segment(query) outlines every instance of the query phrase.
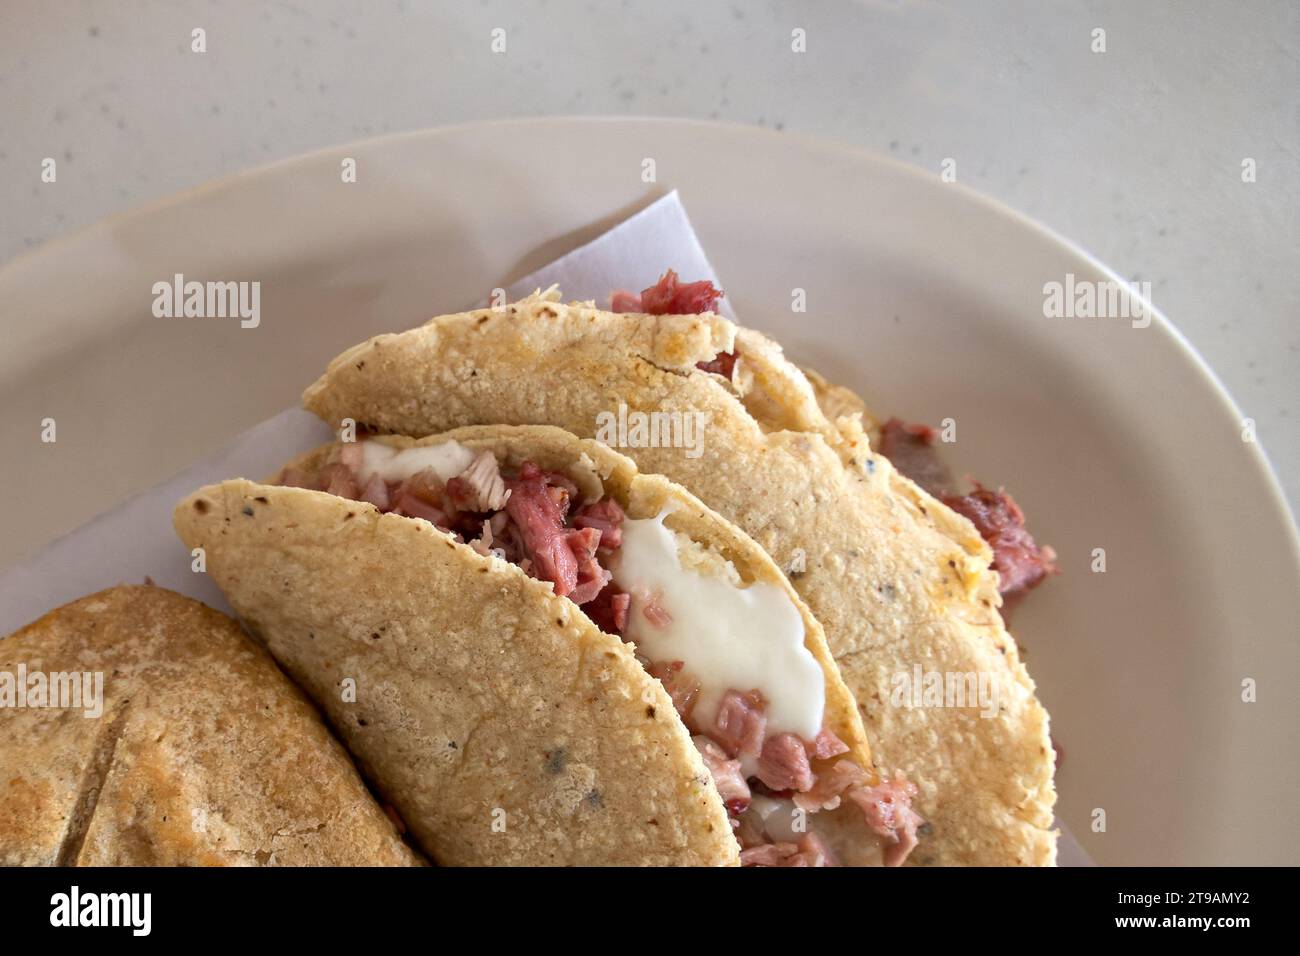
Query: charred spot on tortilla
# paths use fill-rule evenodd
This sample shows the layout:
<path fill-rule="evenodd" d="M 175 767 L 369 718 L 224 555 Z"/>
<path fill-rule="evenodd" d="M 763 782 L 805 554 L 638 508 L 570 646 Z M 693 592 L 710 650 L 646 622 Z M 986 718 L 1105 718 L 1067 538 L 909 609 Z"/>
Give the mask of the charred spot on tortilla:
<path fill-rule="evenodd" d="M 548 774 L 553 775 L 559 775 L 566 769 L 568 757 L 565 748 L 557 748 L 544 754 L 545 760 L 545 769 Z"/>

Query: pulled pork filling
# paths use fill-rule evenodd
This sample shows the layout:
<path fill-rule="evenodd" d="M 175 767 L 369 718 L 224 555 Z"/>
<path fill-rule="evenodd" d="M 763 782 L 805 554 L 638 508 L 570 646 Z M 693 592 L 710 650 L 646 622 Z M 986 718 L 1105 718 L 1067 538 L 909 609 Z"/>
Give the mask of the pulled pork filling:
<path fill-rule="evenodd" d="M 893 417 L 882 426 L 879 452 L 890 460 L 896 469 L 953 510 L 969 519 L 993 552 L 992 567 L 999 572 L 999 590 L 1008 609 L 1051 574 L 1059 573 L 1054 550 L 1047 546 L 1039 546 L 1026 528 L 1024 514 L 1011 496 L 1001 489 L 993 491 L 974 481 L 975 491 L 959 495 L 949 470 L 934 447 L 938 432 L 930 426 L 904 423 Z"/>
<path fill-rule="evenodd" d="M 649 628 L 667 629 L 673 619 L 656 594 L 642 588 L 619 589 L 609 568 L 619 567 L 628 519 L 615 499 L 580 500 L 577 485 L 564 475 L 525 461 L 515 472 L 503 472 L 491 451 L 473 453 L 453 443 L 440 468 L 429 466 L 402 476 L 369 463 L 364 441 L 337 444 L 327 464 L 314 474 L 286 468 L 279 484 L 313 489 L 371 504 L 382 512 L 424 519 L 478 551 L 514 563 L 531 576 L 551 583 L 558 595 L 569 597 L 600 629 L 628 641 L 634 608 Z M 638 653 L 638 661 L 662 684 L 688 730 L 722 798 L 741 849 L 743 866 L 828 866 L 837 864 L 829 841 L 818 835 L 814 815 L 852 805 L 875 837 L 885 865 L 899 866 L 917 844 L 917 830 L 924 822 L 910 807 L 917 788 L 903 778 L 880 780 L 844 755 L 850 748 L 825 726 L 809 740 L 787 731 L 769 729 L 769 703 L 757 689 L 729 688 L 708 708 L 700 708 L 702 686 L 685 660 L 650 660 Z M 388 446 L 380 447 L 387 460 L 395 456 Z"/>
<path fill-rule="evenodd" d="M 715 302 L 724 296 L 723 291 L 715 288 L 708 279 L 682 284 L 674 270 L 668 269 L 655 284 L 643 290 L 638 294 L 625 291 L 614 291 L 610 297 L 611 311 L 618 313 L 638 313 L 658 315 L 694 315 L 712 311 Z"/>

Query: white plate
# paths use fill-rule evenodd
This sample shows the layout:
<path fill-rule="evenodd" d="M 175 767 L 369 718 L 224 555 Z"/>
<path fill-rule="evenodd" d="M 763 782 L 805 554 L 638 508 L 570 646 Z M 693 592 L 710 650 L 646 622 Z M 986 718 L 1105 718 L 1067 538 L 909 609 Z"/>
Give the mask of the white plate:
<path fill-rule="evenodd" d="M 385 138 L 318 153 L 227 179 L 57 241 L 0 269 L 0 314 L 7 346 L 0 355 L 0 485 L 12 493 L 0 558 L 5 564 L 193 460 L 290 403 L 337 351 L 373 333 L 412 326 L 434 312 L 460 308 L 596 233 L 668 188 L 678 188 L 739 315 L 779 337 L 792 357 L 861 390 L 876 410 L 925 421 L 956 418 L 959 443 L 949 451 L 959 470 L 1014 491 L 1039 538 L 1056 546 L 1066 573 L 1035 594 L 1013 621 L 1067 757 L 1059 776 L 1062 817 L 1099 863 L 1297 863 L 1300 837 L 1296 815 L 1300 592 L 1300 549 L 1290 517 L 1258 446 L 1241 441 L 1241 416 L 1185 341 L 1161 317 L 1144 330 L 1122 320 L 1044 319 L 1042 286 L 1065 278 L 1114 279 L 1104 268 L 1051 233 L 983 197 L 890 160 L 785 134 L 685 121 L 565 119 L 478 125 Z M 179 272 L 190 278 L 262 281 L 262 325 L 246 331 L 230 320 L 154 319 L 151 286 Z M 57 419 L 58 443 L 39 442 L 40 420 Z M 341 182 L 342 158 L 357 159 L 359 182 Z M 807 290 L 808 313 L 789 310 L 794 288 Z M 1094 548 L 1106 549 L 1107 573 L 1089 571 Z M 1246 678 L 1258 680 L 1258 703 L 1241 702 Z M 645 158 L 654 158 L 658 184 L 641 181 Z M 1106 832 L 1093 832 L 1094 809 L 1106 811 Z"/>

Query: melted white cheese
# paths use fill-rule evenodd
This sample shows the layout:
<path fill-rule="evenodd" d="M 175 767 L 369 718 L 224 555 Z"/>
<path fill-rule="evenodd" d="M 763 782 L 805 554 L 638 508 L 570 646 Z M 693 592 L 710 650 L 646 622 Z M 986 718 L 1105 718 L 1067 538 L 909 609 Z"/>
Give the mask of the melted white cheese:
<path fill-rule="evenodd" d="M 475 453 L 459 443 L 451 441 L 436 445 L 418 446 L 401 449 L 376 441 L 365 441 L 360 444 L 363 455 L 359 478 L 363 483 L 376 473 L 386 482 L 399 482 L 427 468 L 431 468 L 444 483 L 464 472 L 474 460 Z"/>
<path fill-rule="evenodd" d="M 682 566 L 675 534 L 663 524 L 663 514 L 654 519 L 629 519 L 624 522 L 622 544 L 611 570 L 617 587 L 633 595 L 626 632 L 644 656 L 655 662 L 683 661 L 685 671 L 701 683 L 695 711 L 710 722 L 726 690 L 759 690 L 767 701 L 768 733 L 790 732 L 811 741 L 822 728 L 825 694 L 823 669 L 804 645 L 805 634 L 802 617 L 785 591 L 764 581 L 741 587 L 721 575 L 709 575 Z M 649 595 L 671 616 L 671 622 L 660 628 L 642 614 Z"/>
<path fill-rule="evenodd" d="M 753 796 L 750 809 L 755 812 L 761 820 L 763 832 L 772 842 L 783 842 L 798 843 L 805 831 L 813 828 L 809 825 L 815 818 L 815 814 L 807 814 L 803 816 L 804 831 L 796 830 L 796 807 L 792 800 L 781 798 L 770 798 L 757 794 Z"/>

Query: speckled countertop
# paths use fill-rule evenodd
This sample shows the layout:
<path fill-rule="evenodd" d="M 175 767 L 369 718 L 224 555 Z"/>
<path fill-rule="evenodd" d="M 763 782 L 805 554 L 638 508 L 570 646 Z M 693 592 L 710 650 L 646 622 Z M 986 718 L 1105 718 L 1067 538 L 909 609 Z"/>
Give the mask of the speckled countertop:
<path fill-rule="evenodd" d="M 1300 6 L 1290 2 L 908 3 L 904 2 L 718 3 L 678 0 L 623 4 L 542 0 L 428 3 L 332 0 L 277 2 L 3 0 L 0 11 L 0 261 L 112 213 L 237 170 L 359 137 L 485 118 L 557 114 L 635 114 L 718 118 L 813 134 L 871 148 L 936 171 L 944 157 L 956 157 L 965 180 L 1074 240 L 1127 277 L 1151 282 L 1154 300 L 1207 358 L 1258 430 L 1294 506 L 1300 497 Z M 808 52 L 799 75 L 768 69 L 797 26 L 807 31 Z M 1066 55 L 1091 44 L 1099 27 L 1107 44 L 1088 76 L 1058 68 Z M 41 189 L 40 163 L 48 155 L 60 161 L 59 190 Z M 493 57 L 484 40 L 496 26 L 508 30 L 509 56 Z M 190 32 L 206 29 L 209 56 L 190 55 Z M 1256 182 L 1242 182 L 1245 159 L 1254 159 Z"/>

